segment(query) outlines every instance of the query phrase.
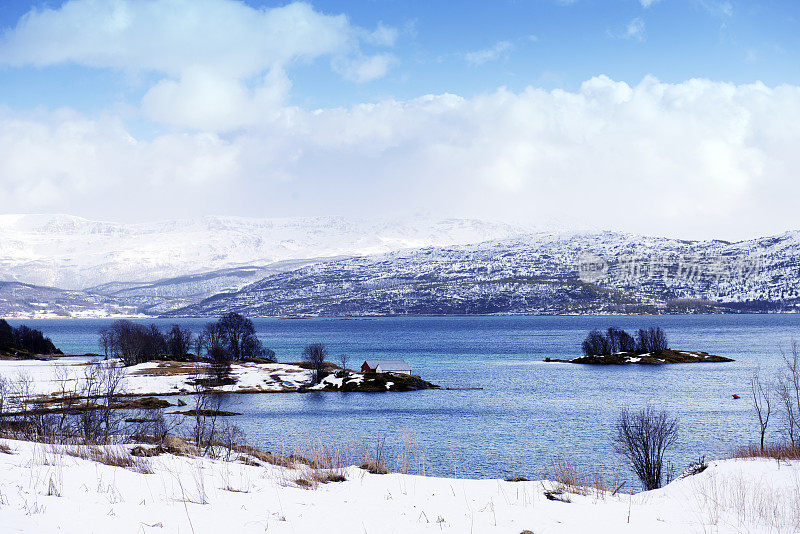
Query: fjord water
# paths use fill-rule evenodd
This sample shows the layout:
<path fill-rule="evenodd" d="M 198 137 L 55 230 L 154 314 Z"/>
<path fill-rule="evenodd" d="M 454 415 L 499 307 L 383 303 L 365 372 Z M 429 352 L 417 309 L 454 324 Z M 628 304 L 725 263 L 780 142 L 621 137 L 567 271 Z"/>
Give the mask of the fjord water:
<path fill-rule="evenodd" d="M 765 378 L 772 378 L 793 338 L 800 339 L 800 315 L 697 315 L 689 316 L 426 317 L 355 320 L 309 319 L 254 319 L 260 337 L 282 362 L 298 361 L 306 343 L 325 342 L 332 357 L 347 352 L 350 367 L 357 368 L 366 359 L 406 359 L 416 374 L 448 389 L 387 394 L 335 393 L 229 395 L 225 409 L 245 414 L 234 418 L 253 444 L 276 452 L 293 443 L 328 439 L 355 444 L 385 439 L 388 447 L 410 437 L 425 454 L 434 474 L 474 477 L 542 476 L 558 455 L 612 474 L 620 465 L 611 441 L 614 420 L 622 408 L 639 408 L 648 404 L 670 410 L 680 420 L 680 436 L 670 460 L 678 469 L 701 455 L 720 458 L 734 447 L 756 440 L 755 421 L 748 395 L 748 381 L 757 366 Z M 581 341 L 590 329 L 614 326 L 629 330 L 658 325 L 665 329 L 672 348 L 703 351 L 736 359 L 731 363 L 648 366 L 589 366 L 543 362 L 544 358 L 569 358 L 579 355 Z M 23 322 L 43 330 L 66 353 L 97 352 L 97 331 L 110 320 L 37 320 Z M 178 322 L 197 332 L 206 321 L 187 318 Z M 152 320 L 163 328 L 176 321 Z"/>

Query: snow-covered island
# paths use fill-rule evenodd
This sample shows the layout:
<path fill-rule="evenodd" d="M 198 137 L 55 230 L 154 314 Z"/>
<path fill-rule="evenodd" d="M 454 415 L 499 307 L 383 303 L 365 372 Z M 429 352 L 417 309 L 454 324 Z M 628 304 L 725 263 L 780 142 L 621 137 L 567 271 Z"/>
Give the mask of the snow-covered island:
<path fill-rule="evenodd" d="M 704 352 L 667 349 L 647 353 L 625 352 L 618 352 L 607 355 L 586 355 L 570 359 L 558 359 L 546 358 L 545 362 L 553 362 L 600 365 L 619 365 L 634 364 L 653 365 L 683 363 L 718 363 L 735 361 L 733 359 Z"/>
<path fill-rule="evenodd" d="M 178 395 L 198 393 L 198 383 L 206 393 L 263 393 L 327 391 L 393 392 L 437 388 L 437 386 L 412 375 L 388 373 L 365 373 L 341 369 L 330 363 L 326 363 L 328 371 L 317 384 L 313 379 L 313 373 L 306 364 L 276 363 L 264 361 L 241 361 L 232 363 L 226 380 L 217 383 L 208 380 L 211 364 L 203 361 L 191 361 L 181 362 L 164 360 L 147 362 L 125 367 L 118 360 L 85 356 L 29 359 L 0 359 L 0 377 L 11 383 L 25 382 L 26 392 L 57 405 L 61 399 L 84 391 L 95 370 L 112 367 L 120 373 L 121 377 L 116 395 L 120 397 L 144 397 Z"/>
<path fill-rule="evenodd" d="M 95 532 L 181 532 L 192 533 L 237 532 L 415 533 L 420 532 L 544 534 L 588 532 L 687 533 L 797 532 L 800 527 L 800 508 L 796 505 L 800 487 L 800 461 L 765 459 L 733 459 L 710 462 L 703 472 L 678 479 L 659 490 L 628 494 L 546 480 L 536 481 L 475 480 L 428 477 L 402 473 L 374 474 L 355 465 L 326 470 L 286 458 L 245 449 L 211 459 L 192 455 L 190 451 L 163 452 L 152 457 L 132 456 L 131 451 L 146 455 L 151 446 L 114 445 L 94 447 L 46 444 L 0 439 L 0 523 L 4 532 L 76 533 Z"/>

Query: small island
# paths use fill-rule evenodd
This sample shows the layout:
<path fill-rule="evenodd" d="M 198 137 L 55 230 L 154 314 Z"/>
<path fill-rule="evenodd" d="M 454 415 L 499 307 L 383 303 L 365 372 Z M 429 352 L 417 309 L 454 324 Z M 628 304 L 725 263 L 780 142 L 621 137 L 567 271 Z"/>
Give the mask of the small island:
<path fill-rule="evenodd" d="M 621 329 L 611 327 L 605 333 L 595 330 L 589 333 L 582 344 L 583 355 L 572 359 L 560 359 L 546 358 L 545 362 L 554 362 L 599 365 L 625 365 L 630 364 L 655 365 L 681 363 L 718 363 L 735 361 L 730 358 L 710 354 L 700 351 L 675 350 L 668 347 L 667 337 L 660 327 L 638 330 L 636 338 Z"/>

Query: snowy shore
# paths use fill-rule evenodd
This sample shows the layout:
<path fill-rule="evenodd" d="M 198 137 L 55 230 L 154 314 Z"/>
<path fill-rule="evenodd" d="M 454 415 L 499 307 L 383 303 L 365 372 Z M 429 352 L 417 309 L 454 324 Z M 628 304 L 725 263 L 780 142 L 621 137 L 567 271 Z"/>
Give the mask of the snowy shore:
<path fill-rule="evenodd" d="M 157 396 L 187 394 L 195 392 L 195 384 L 198 378 L 204 378 L 208 371 L 208 364 L 200 362 L 184 362 L 156 361 L 125 367 L 115 360 L 104 361 L 98 358 L 80 357 L 71 357 L 46 360 L 0 360 L 0 379 L 4 379 L 10 384 L 26 383 L 26 393 L 56 399 L 82 390 L 90 367 L 98 365 L 116 365 L 124 375 L 116 394 L 122 396 Z M 265 393 L 328 390 L 398 391 L 430 387 L 434 385 L 410 376 L 366 376 L 362 373 L 350 371 L 347 375 L 338 377 L 331 373 L 324 377 L 319 384 L 314 384 L 312 371 L 293 364 L 254 362 L 238 362 L 231 365 L 229 379 L 222 384 L 210 386 L 215 392 L 230 393 Z"/>
<path fill-rule="evenodd" d="M 519 533 L 527 529 L 537 534 L 588 532 L 687 532 L 797 532 L 800 527 L 800 463 L 760 459 L 712 461 L 704 472 L 677 480 L 663 489 L 635 494 L 562 494 L 569 502 L 549 501 L 543 493 L 557 484 L 545 481 L 464 480 L 397 474 L 375 475 L 354 466 L 341 470 L 346 480 L 307 487 L 296 482 L 306 476 L 307 466 L 247 465 L 235 456 L 228 461 L 164 454 L 148 458 L 138 458 L 132 467 L 116 467 L 81 457 L 77 448 L 0 439 L 9 451 L 0 455 L 0 524 L 3 532 L 72 533 L 101 532 L 185 532 L 369 533 L 451 532 L 456 533 Z M 131 446 L 116 446 L 116 455 L 126 456 Z"/>

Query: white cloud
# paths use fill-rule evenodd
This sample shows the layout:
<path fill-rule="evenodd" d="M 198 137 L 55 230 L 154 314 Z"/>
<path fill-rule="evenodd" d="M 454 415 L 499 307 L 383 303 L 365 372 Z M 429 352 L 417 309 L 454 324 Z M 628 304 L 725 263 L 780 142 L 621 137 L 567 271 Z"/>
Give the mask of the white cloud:
<path fill-rule="evenodd" d="M 347 79 L 355 82 L 362 83 L 372 81 L 384 77 L 388 71 L 389 67 L 395 60 L 393 56 L 389 54 L 378 54 L 367 57 L 346 58 L 333 62 L 334 69 Z"/>
<path fill-rule="evenodd" d="M 723 18 L 728 18 L 732 16 L 734 11 L 732 3 L 727 0 L 694 0 L 696 4 L 697 4 L 711 14 Z"/>
<path fill-rule="evenodd" d="M 477 66 L 506 57 L 508 52 L 513 49 L 513 45 L 508 41 L 500 41 L 491 47 L 484 49 L 466 53 L 464 55 L 465 60 L 469 63 Z"/>
<path fill-rule="evenodd" d="M 626 30 L 624 36 L 627 38 L 636 40 L 643 41 L 645 32 L 645 24 L 643 19 L 637 17 L 631 20 L 626 27 Z"/>
<path fill-rule="evenodd" d="M 360 82 L 373 80 L 385 75 L 392 61 L 389 54 L 364 55 L 360 43 L 381 47 L 392 46 L 397 38 L 397 31 L 381 23 L 372 31 L 353 26 L 344 15 L 331 16 L 317 12 L 309 4 L 296 2 L 280 7 L 255 9 L 242 2 L 226 0 L 71 0 L 56 9 L 33 9 L 0 38 L 0 64 L 45 66 L 68 63 L 140 73 L 159 73 L 164 76 L 144 97 L 143 107 L 151 119 L 173 125 L 224 131 L 243 127 L 276 113 L 288 85 L 282 70 L 290 63 L 328 56 L 336 69 L 349 79 Z M 257 105 L 269 106 L 258 110 Z"/>
<path fill-rule="evenodd" d="M 639 42 L 644 42 L 646 31 L 646 26 L 644 21 L 641 17 L 637 17 L 628 22 L 628 24 L 620 31 L 614 31 L 610 29 L 605 30 L 607 37 L 614 39 L 624 39 L 635 40 Z"/>
<path fill-rule="evenodd" d="M 602 76 L 587 81 L 575 92 L 529 88 L 517 94 L 504 89 L 471 98 L 445 94 L 312 111 L 283 107 L 279 119 L 260 123 L 223 138 L 210 134 L 160 136 L 150 141 L 135 140 L 116 119 L 89 119 L 66 111 L 27 117 L 8 112 L 0 116 L 0 194 L 11 207 L 27 206 L 47 211 L 70 211 L 89 216 L 133 217 L 225 213 L 263 216 L 314 213 L 339 215 L 401 213 L 420 208 L 439 214 L 526 219 L 533 223 L 556 219 L 604 228 L 678 236 L 733 238 L 778 232 L 797 226 L 795 200 L 800 194 L 796 173 L 800 160 L 795 141 L 800 137 L 800 86 L 736 85 L 697 79 L 670 85 L 649 77 L 634 87 Z"/>
<path fill-rule="evenodd" d="M 662 0 L 639 0 L 642 7 L 647 8 L 648 8 L 655 4 L 660 2 Z"/>
<path fill-rule="evenodd" d="M 299 58 L 313 58 L 325 55 L 350 53 L 358 29 L 351 26 L 345 16 L 329 16 L 317 12 L 307 3 L 294 3 L 275 8 L 255 9 L 243 3 L 227 0 L 70 0 L 58 9 L 33 10 L 22 18 L 17 26 L 3 37 L 0 52 L 3 62 L 13 65 L 32 64 L 42 66 L 63 63 L 73 63 L 138 71 L 157 71 L 174 77 L 181 76 L 187 68 L 201 68 L 235 78 L 247 77 Z"/>

